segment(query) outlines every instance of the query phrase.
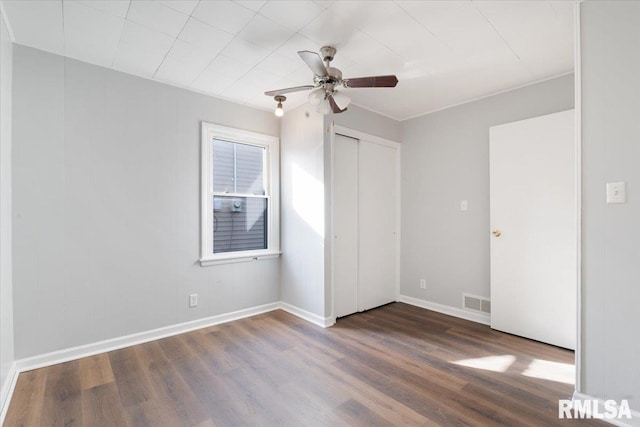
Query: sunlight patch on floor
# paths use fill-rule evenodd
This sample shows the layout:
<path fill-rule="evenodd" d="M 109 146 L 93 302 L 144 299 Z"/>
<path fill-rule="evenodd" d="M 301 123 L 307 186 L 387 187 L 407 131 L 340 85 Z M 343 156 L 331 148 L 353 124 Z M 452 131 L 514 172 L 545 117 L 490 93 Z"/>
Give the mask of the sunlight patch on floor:
<path fill-rule="evenodd" d="M 575 367 L 573 364 L 569 364 L 537 359 L 533 359 L 523 373 L 524 376 L 570 384 L 574 384 L 575 378 Z"/>
<path fill-rule="evenodd" d="M 520 374 L 523 376 L 568 384 L 574 384 L 575 378 L 575 366 L 572 364 L 562 363 L 539 359 L 533 359 Z M 516 361 L 516 356 L 510 355 L 495 355 L 461 360 L 450 362 L 454 364 L 470 368 L 502 373 L 510 369 Z"/>
<path fill-rule="evenodd" d="M 477 358 L 460 360 L 451 363 L 461 366 L 497 372 L 504 372 L 516 361 L 516 357 L 512 355 L 502 355 L 500 356 L 489 356 Z"/>

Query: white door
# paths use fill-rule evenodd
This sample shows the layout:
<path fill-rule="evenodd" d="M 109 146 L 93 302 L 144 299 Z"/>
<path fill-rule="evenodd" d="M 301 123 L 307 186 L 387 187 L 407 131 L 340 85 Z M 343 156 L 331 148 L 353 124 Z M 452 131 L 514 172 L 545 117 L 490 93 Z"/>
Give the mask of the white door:
<path fill-rule="evenodd" d="M 359 310 L 366 310 L 395 301 L 397 289 L 396 282 L 398 183 L 397 179 L 397 150 L 388 146 L 361 140 L 359 146 L 359 165 L 358 169 L 359 197 L 358 216 L 359 222 L 358 281 L 358 302 Z"/>
<path fill-rule="evenodd" d="M 334 315 L 340 317 L 379 306 L 396 300 L 397 286 L 397 239 L 398 179 L 397 148 L 356 139 L 336 134 L 332 150 L 332 268 Z"/>
<path fill-rule="evenodd" d="M 574 110 L 558 113 L 490 128 L 490 215 L 491 237 L 491 324 L 492 328 L 574 350 L 576 341 L 577 229 Z"/>
<path fill-rule="evenodd" d="M 337 134 L 336 133 L 332 151 L 333 155 L 332 170 L 333 177 L 332 198 L 332 221 L 333 255 L 332 259 L 333 273 L 333 294 L 335 317 L 341 317 L 358 311 L 357 287 L 358 241 L 358 140 Z"/>

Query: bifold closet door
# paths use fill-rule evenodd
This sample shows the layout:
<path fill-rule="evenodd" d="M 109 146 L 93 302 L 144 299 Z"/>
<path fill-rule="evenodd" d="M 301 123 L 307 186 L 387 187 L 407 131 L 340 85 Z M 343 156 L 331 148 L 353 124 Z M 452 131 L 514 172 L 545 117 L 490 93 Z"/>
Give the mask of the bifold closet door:
<path fill-rule="evenodd" d="M 332 199 L 333 223 L 333 255 L 332 259 L 333 269 L 333 288 L 334 310 L 337 318 L 358 312 L 357 278 L 358 254 L 358 140 L 337 134 L 334 138 L 332 171 L 333 175 Z"/>
<path fill-rule="evenodd" d="M 361 140 L 359 144 L 358 157 L 358 309 L 362 311 L 396 301 L 397 295 L 397 252 L 398 176 L 397 149 L 388 146 Z"/>
<path fill-rule="evenodd" d="M 397 234 L 398 178 L 397 149 L 336 134 L 334 139 L 332 169 L 333 178 L 332 189 L 332 252 L 334 315 L 340 317 L 396 301 L 397 277 Z"/>

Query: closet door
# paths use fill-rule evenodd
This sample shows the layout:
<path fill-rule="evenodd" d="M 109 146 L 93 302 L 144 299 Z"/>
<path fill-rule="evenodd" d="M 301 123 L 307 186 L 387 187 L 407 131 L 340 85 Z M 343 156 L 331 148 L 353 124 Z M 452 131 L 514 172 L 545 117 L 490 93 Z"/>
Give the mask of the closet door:
<path fill-rule="evenodd" d="M 397 297 L 397 240 L 398 178 L 397 150 L 388 146 L 360 140 L 358 154 L 358 277 L 358 309 L 362 311 L 395 301 Z"/>
<path fill-rule="evenodd" d="M 358 269 L 358 140 L 336 134 L 334 141 L 332 153 L 333 157 L 332 167 L 333 181 L 332 191 L 333 255 L 332 261 L 333 271 L 333 287 L 334 313 L 337 318 L 358 312 L 358 297 L 357 293 Z"/>

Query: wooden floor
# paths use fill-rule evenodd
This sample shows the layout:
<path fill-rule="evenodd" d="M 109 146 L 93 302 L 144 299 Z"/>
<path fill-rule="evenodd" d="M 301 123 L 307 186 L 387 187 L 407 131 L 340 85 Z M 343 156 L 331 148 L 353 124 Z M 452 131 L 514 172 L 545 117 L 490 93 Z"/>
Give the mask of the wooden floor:
<path fill-rule="evenodd" d="M 534 377 L 557 373 L 557 367 L 573 365 L 573 352 L 497 332 L 487 327 L 403 304 L 396 303 L 340 320 L 334 327 L 322 329 L 282 311 L 274 312 L 87 358 L 20 374 L 4 426 L 23 426 L 297 426 L 502 425 L 514 426 L 597 425 L 589 420 L 558 420 L 558 400 L 571 398 L 574 385 Z M 556 368 L 548 372 L 543 368 L 548 365 Z"/>

